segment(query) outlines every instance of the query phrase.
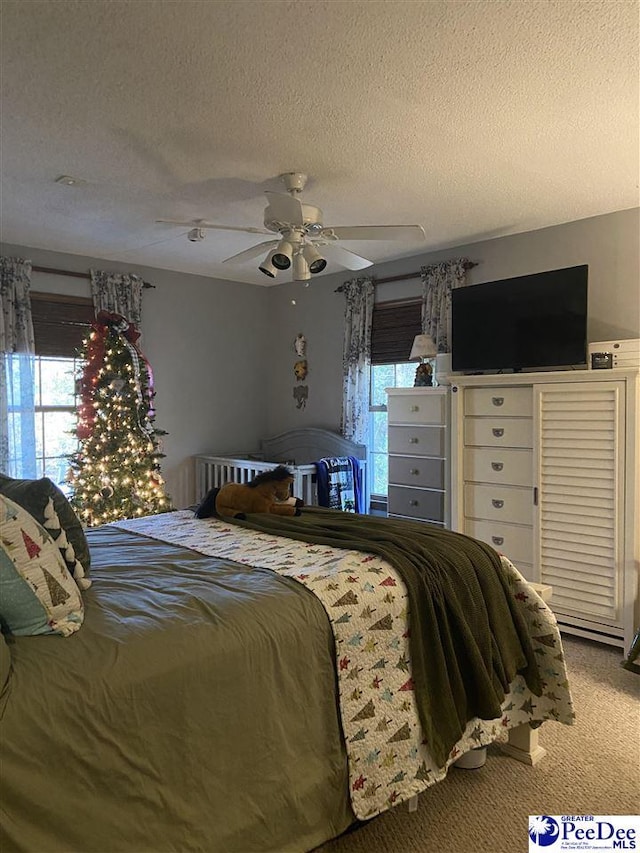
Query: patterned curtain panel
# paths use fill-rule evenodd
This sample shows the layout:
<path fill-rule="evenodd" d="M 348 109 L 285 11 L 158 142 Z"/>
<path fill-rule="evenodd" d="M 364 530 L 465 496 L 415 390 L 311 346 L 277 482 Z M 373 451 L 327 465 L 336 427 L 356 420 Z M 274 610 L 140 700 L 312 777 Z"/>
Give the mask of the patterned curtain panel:
<path fill-rule="evenodd" d="M 115 273 L 96 270 L 91 270 L 91 289 L 96 315 L 100 310 L 122 315 L 140 331 L 141 324 L 143 279 L 139 275 L 131 274 Z"/>
<path fill-rule="evenodd" d="M 34 338 L 30 299 L 31 261 L 0 256 L 0 470 L 9 476 L 21 478 L 36 478 L 34 371 Z"/>
<path fill-rule="evenodd" d="M 445 353 L 449 352 L 451 292 L 453 288 L 464 285 L 466 275 L 466 271 L 469 261 L 465 258 L 459 258 L 421 267 L 422 291 L 422 329 L 424 334 L 429 334 L 436 344 L 438 353 Z"/>
<path fill-rule="evenodd" d="M 343 402 L 341 430 L 345 438 L 360 443 L 366 443 L 369 410 L 371 347 L 371 330 L 375 290 L 373 282 L 370 278 L 356 278 L 343 284 L 342 288 L 346 298 L 344 347 L 343 352 Z"/>

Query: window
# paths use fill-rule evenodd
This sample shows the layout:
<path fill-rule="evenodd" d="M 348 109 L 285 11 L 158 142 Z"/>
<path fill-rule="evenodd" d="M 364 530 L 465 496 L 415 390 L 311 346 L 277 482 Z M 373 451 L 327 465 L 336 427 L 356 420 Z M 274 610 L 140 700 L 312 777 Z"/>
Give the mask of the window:
<path fill-rule="evenodd" d="M 32 292 L 31 302 L 36 354 L 29 362 L 29 366 L 15 367 L 22 370 L 32 386 L 28 396 L 33 395 L 33 422 L 25 423 L 26 410 L 9 411 L 10 433 L 14 422 L 15 441 L 10 442 L 10 471 L 19 476 L 38 477 L 46 476 L 66 491 L 65 480 L 68 467 L 68 456 L 77 449 L 77 440 L 74 433 L 76 422 L 76 374 L 78 366 L 77 355 L 89 326 L 94 320 L 94 309 L 91 299 Z M 28 444 L 35 443 L 35 461 L 33 447 L 29 451 L 29 459 L 19 458 Z M 25 441 L 27 432 L 31 441 Z"/>
<path fill-rule="evenodd" d="M 392 387 L 413 387 L 417 364 L 408 362 L 394 364 L 372 365 L 371 372 L 371 385 L 368 454 L 368 462 L 370 473 L 370 489 L 373 502 L 386 499 L 388 489 L 387 404 L 385 388 Z"/>
<path fill-rule="evenodd" d="M 77 439 L 73 433 L 76 425 L 76 412 L 75 381 L 77 362 L 75 358 L 53 358 L 42 356 L 36 356 L 34 361 L 35 415 L 36 477 L 46 476 L 63 489 L 68 468 L 68 456 L 77 449 Z"/>
<path fill-rule="evenodd" d="M 421 300 L 410 299 L 400 301 L 381 303 L 374 305 L 372 323 L 370 408 L 368 450 L 369 486 L 373 509 L 377 504 L 385 504 L 388 488 L 387 423 L 387 403 L 385 387 L 413 387 L 415 376 L 416 364 L 407 361 L 415 335 L 421 334 Z"/>

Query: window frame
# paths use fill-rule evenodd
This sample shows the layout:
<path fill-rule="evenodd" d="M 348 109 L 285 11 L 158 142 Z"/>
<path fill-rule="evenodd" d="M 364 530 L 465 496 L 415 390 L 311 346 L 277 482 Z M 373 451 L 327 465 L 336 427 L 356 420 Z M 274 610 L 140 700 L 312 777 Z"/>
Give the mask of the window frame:
<path fill-rule="evenodd" d="M 34 359 L 34 406 L 36 445 L 36 470 L 39 477 L 46 476 L 50 477 L 56 485 L 63 487 L 64 482 L 51 476 L 50 466 L 57 460 L 68 460 L 69 452 L 53 454 L 47 447 L 47 414 L 71 414 L 77 421 L 77 404 L 76 377 L 80 361 L 78 357 L 69 358 L 64 356 L 48 356 L 35 354 Z M 43 362 L 53 362 L 55 361 L 67 367 L 70 374 L 70 382 L 73 389 L 73 402 L 65 405 L 49 403 L 42 404 L 43 390 L 42 372 Z M 69 451 L 74 453 L 74 448 Z"/>
<path fill-rule="evenodd" d="M 407 373 L 414 373 L 416 365 L 408 360 L 389 364 L 371 365 L 370 378 L 368 433 L 367 447 L 368 451 L 368 466 L 370 473 L 370 501 L 371 509 L 375 511 L 386 511 L 388 494 L 374 491 L 375 461 L 374 456 L 388 456 L 388 448 L 383 451 L 374 449 L 375 442 L 374 435 L 374 421 L 373 414 L 381 412 L 387 414 L 388 410 L 387 403 L 374 403 L 373 387 L 374 381 L 374 372 L 376 367 L 393 367 L 393 381 L 385 386 L 398 388 L 407 387 L 413 387 L 413 381 L 410 385 L 406 384 L 407 376 L 398 376 L 399 369 L 405 368 Z M 385 428 L 385 432 L 388 436 L 388 419 Z M 387 488 L 388 486 L 388 472 L 387 474 Z"/>
<path fill-rule="evenodd" d="M 369 386 L 369 409 L 367 442 L 370 507 L 372 512 L 386 512 L 387 502 L 387 494 L 374 491 L 376 461 L 375 457 L 382 456 L 388 457 L 388 450 L 375 450 L 374 415 L 381 412 L 387 413 L 386 399 L 384 403 L 374 403 L 374 381 L 376 368 L 394 366 L 394 379 L 385 387 L 406 387 L 402 384 L 398 384 L 398 368 L 408 366 L 415 371 L 415 365 L 408 359 L 415 336 L 422 333 L 422 298 L 414 296 L 402 299 L 382 301 L 374 304 L 372 320 Z M 402 377 L 401 381 L 407 382 L 406 378 Z M 388 434 L 388 424 L 384 431 Z"/>
<path fill-rule="evenodd" d="M 76 417 L 78 405 L 77 379 L 80 362 L 80 349 L 91 325 L 96 320 L 92 298 L 37 291 L 30 291 L 35 344 L 34 365 L 34 406 L 36 441 L 36 468 L 40 476 L 47 476 L 47 468 L 53 459 L 68 459 L 68 453 L 52 454 L 47 452 L 46 431 L 46 415 L 50 413 L 68 413 Z M 68 364 L 73 392 L 73 402 L 66 405 L 50 403 L 42 404 L 42 369 L 44 361 L 54 361 Z M 64 489 L 64 483 L 55 483 Z"/>

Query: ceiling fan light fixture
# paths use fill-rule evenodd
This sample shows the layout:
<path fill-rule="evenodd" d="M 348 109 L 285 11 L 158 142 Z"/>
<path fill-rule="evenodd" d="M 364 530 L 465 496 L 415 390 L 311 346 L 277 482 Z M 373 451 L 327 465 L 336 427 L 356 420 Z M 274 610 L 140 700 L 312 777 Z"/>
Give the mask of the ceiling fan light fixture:
<path fill-rule="evenodd" d="M 307 244 L 303 251 L 304 258 L 308 265 L 311 274 L 316 274 L 321 272 L 327 267 L 327 261 L 313 245 Z"/>
<path fill-rule="evenodd" d="M 283 270 L 287 269 L 291 266 L 293 257 L 293 247 L 289 241 L 283 238 L 273 252 L 272 263 L 279 270 Z"/>
<path fill-rule="evenodd" d="M 293 281 L 309 281 L 311 274 L 309 265 L 301 251 L 293 257 Z"/>
<path fill-rule="evenodd" d="M 273 257 L 277 250 L 271 250 L 268 254 L 264 260 L 259 266 L 259 270 L 266 275 L 272 278 L 275 278 L 280 269 L 273 264 Z"/>

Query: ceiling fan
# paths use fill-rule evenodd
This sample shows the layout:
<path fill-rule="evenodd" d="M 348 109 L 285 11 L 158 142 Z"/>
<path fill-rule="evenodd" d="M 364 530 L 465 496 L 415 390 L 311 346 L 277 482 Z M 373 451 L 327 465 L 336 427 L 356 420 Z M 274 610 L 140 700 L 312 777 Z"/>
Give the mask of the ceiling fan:
<path fill-rule="evenodd" d="M 298 197 L 307 183 L 307 174 L 291 172 L 280 175 L 288 194 L 266 191 L 268 204 L 264 212 L 264 230 L 256 227 L 241 227 L 221 225 L 198 219 L 185 222 L 163 219 L 156 222 L 187 226 L 191 228 L 187 236 L 193 243 L 204 240 L 206 229 L 224 230 L 255 234 L 280 234 L 279 238 L 262 242 L 225 259 L 223 263 L 242 262 L 268 252 L 258 269 L 273 279 L 280 271 L 292 268 L 293 281 L 308 281 L 312 275 L 322 272 L 330 261 L 350 270 L 359 270 L 371 266 L 373 262 L 337 244 L 341 241 L 359 240 L 422 240 L 426 236 L 421 225 L 368 225 L 337 227 L 324 227 L 322 210 L 314 205 L 301 202 Z"/>

